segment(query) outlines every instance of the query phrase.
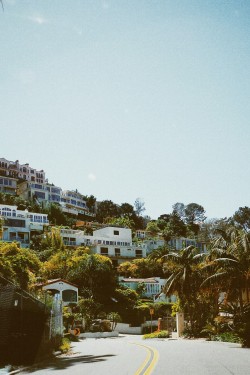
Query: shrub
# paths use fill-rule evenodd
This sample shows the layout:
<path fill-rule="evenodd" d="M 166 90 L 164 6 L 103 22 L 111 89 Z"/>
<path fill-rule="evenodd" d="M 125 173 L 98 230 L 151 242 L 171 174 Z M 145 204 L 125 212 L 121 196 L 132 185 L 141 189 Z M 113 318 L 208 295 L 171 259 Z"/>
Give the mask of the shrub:
<path fill-rule="evenodd" d="M 65 353 L 69 351 L 70 347 L 70 340 L 68 338 L 64 337 L 63 339 L 62 337 L 62 341 L 60 347 L 59 345 L 59 350 L 63 353 Z"/>
<path fill-rule="evenodd" d="M 238 335 L 232 332 L 226 332 L 213 336 L 212 337 L 212 341 L 218 341 L 227 342 L 236 343 L 240 343 L 241 341 Z"/>
<path fill-rule="evenodd" d="M 169 336 L 169 332 L 167 331 L 155 331 L 155 332 L 148 334 L 143 335 L 143 339 L 161 338 L 168 338 Z"/>

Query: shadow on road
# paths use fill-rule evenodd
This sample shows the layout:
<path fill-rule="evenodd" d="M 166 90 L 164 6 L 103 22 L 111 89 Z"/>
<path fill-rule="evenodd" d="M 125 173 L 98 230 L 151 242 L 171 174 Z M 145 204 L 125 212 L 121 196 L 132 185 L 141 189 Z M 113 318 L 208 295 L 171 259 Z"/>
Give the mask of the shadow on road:
<path fill-rule="evenodd" d="M 30 368 L 25 370 L 26 373 L 32 373 L 38 371 L 42 369 L 49 369 L 50 371 L 57 370 L 63 370 L 80 363 L 84 364 L 85 363 L 91 363 L 105 361 L 110 357 L 116 356 L 112 354 L 107 354 L 105 355 L 96 356 L 92 355 L 85 355 L 66 357 L 56 358 L 50 361 L 46 362 L 40 364 L 35 366 L 35 365 Z"/>

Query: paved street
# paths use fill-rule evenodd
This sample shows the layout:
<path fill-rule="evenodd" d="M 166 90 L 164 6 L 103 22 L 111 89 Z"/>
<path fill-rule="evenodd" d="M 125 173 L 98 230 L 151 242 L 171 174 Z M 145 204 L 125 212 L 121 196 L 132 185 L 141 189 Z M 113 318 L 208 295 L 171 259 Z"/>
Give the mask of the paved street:
<path fill-rule="evenodd" d="M 36 373 L 36 375 L 55 374 L 72 374 L 76 375 L 80 374 L 97 375 L 148 375 L 152 374 L 157 375 L 166 375 L 170 374 L 181 375 L 250 375 L 250 349 L 243 349 L 237 344 L 213 342 L 209 342 L 202 340 L 168 340 L 164 339 L 142 340 L 141 336 L 121 335 L 117 338 L 95 339 L 86 339 L 72 345 L 72 351 L 71 355 L 61 356 L 52 361 L 42 364 L 38 367 L 23 371 L 22 374 Z"/>

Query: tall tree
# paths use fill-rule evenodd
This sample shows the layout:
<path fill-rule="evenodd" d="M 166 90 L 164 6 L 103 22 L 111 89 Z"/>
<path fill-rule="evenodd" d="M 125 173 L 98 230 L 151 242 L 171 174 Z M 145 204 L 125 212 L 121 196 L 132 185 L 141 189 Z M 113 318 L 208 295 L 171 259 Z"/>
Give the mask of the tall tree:
<path fill-rule="evenodd" d="M 178 202 L 176 203 L 172 206 L 173 210 L 173 213 L 176 213 L 182 220 L 185 216 L 185 205 L 182 203 Z"/>
<path fill-rule="evenodd" d="M 134 209 L 132 205 L 128 203 L 122 203 L 120 206 L 120 215 L 123 216 L 129 217 L 130 219 L 134 219 L 135 215 L 135 213 Z"/>
<path fill-rule="evenodd" d="M 206 220 L 205 212 L 204 207 L 196 203 L 189 203 L 189 204 L 185 206 L 185 211 L 184 209 L 185 216 L 185 220 L 187 224 L 200 223 Z"/>
<path fill-rule="evenodd" d="M 138 197 L 138 199 L 137 197 L 134 203 L 135 211 L 138 217 L 139 216 L 143 213 L 142 212 L 146 211 L 145 210 L 145 203 L 142 199 Z"/>
<path fill-rule="evenodd" d="M 103 223 L 105 220 L 106 219 L 115 217 L 119 217 L 120 213 L 118 205 L 113 202 L 110 200 L 105 200 L 101 202 L 98 205 L 96 216 L 96 218 L 99 222 Z"/>
<path fill-rule="evenodd" d="M 169 215 L 169 219 L 163 231 L 163 236 L 166 241 L 168 241 L 172 239 L 172 238 L 185 237 L 187 233 L 187 229 L 185 224 L 176 212 L 174 211 L 173 213 Z"/>
<path fill-rule="evenodd" d="M 248 304 L 250 301 L 250 248 L 249 235 L 237 229 L 231 228 L 219 236 L 214 242 L 211 250 L 210 261 L 206 267 L 210 274 L 203 283 L 203 285 L 216 285 L 220 286 L 221 290 L 227 293 L 227 299 L 233 301 L 238 300 L 242 310 L 243 308 L 244 298 Z"/>
<path fill-rule="evenodd" d="M 201 323 L 199 313 L 200 315 L 200 303 L 201 299 L 200 292 L 200 286 L 202 279 L 199 264 L 202 259 L 201 255 L 197 253 L 197 249 L 192 246 L 190 246 L 177 253 L 178 252 L 172 252 L 166 255 L 165 258 L 164 270 L 168 276 L 166 282 L 164 290 L 167 296 L 168 295 L 176 294 L 179 298 L 182 309 L 187 314 L 190 321 L 192 331 L 194 332 L 198 329 L 199 331 Z"/>
<path fill-rule="evenodd" d="M 89 212 L 94 212 L 95 210 L 95 208 L 96 198 L 92 195 L 88 196 L 85 197 L 86 201 L 86 204 L 88 208 L 91 211 Z"/>
<path fill-rule="evenodd" d="M 153 237 L 157 235 L 160 231 L 160 229 L 157 224 L 157 221 L 151 221 L 147 224 L 146 231 L 151 235 L 149 236 L 153 236 Z"/>
<path fill-rule="evenodd" d="M 244 207 L 239 207 L 239 208 L 234 214 L 232 218 L 232 222 L 236 227 L 241 228 L 245 231 L 248 232 L 250 231 L 250 208 L 246 206 Z"/>

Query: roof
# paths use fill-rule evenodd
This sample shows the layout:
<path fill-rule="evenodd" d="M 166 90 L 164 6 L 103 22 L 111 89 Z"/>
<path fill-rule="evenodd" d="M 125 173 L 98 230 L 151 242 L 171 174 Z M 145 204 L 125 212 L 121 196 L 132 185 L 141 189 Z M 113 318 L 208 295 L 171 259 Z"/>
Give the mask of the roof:
<path fill-rule="evenodd" d="M 78 286 L 68 281 L 64 280 L 60 278 L 56 279 L 48 280 L 47 282 L 39 284 L 42 286 L 50 285 L 55 283 L 60 282 L 60 281 L 73 286 L 75 287 L 79 287 Z"/>

